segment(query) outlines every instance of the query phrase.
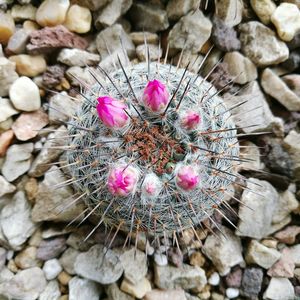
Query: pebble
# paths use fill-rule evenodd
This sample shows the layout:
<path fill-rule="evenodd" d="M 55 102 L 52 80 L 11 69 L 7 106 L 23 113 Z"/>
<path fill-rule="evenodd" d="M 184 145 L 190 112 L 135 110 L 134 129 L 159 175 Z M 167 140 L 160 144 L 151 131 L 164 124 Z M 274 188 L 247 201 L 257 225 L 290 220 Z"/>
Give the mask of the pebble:
<path fill-rule="evenodd" d="M 239 288 L 241 285 L 242 277 L 243 273 L 241 268 L 235 268 L 231 273 L 227 274 L 225 278 L 226 285 L 229 287 L 235 288 Z"/>
<path fill-rule="evenodd" d="M 0 57 L 0 96 L 7 96 L 9 92 L 10 87 L 14 81 L 18 78 L 18 74 L 15 71 L 16 67 L 15 63 L 11 62 L 11 61 L 4 57 Z M 3 109 L 1 108 L 0 112 Z M 1 117 L 1 112 L 0 115 Z"/>
<path fill-rule="evenodd" d="M 0 248 L 0 270 L 2 270 L 4 268 L 7 256 L 7 250 L 4 248 Z M 1 283 L 1 279 L 0 281 Z"/>
<path fill-rule="evenodd" d="M 286 299 L 294 299 L 295 295 L 293 286 L 290 281 L 286 278 L 279 278 L 273 277 L 270 281 L 270 282 L 267 289 L 263 295 L 263 299 L 279 300 Z"/>
<path fill-rule="evenodd" d="M 199 6 L 199 1 L 197 0 L 169 0 L 166 9 L 169 20 L 176 21 L 182 17 L 183 16 L 187 14 L 191 11 L 195 11 Z"/>
<path fill-rule="evenodd" d="M 13 34 L 15 30 L 15 25 L 14 21 L 12 17 L 9 13 L 6 13 L 1 10 L 0 11 L 0 43 L 4 45 L 6 45 Z"/>
<path fill-rule="evenodd" d="M 140 61 L 146 61 L 147 59 L 148 54 L 148 50 L 149 48 L 149 53 L 150 61 L 157 61 L 162 55 L 162 51 L 159 47 L 155 45 L 150 44 L 148 45 L 141 45 L 137 46 L 136 51 L 137 56 Z"/>
<path fill-rule="evenodd" d="M 146 32 L 131 32 L 130 35 L 129 35 L 132 41 L 135 45 L 144 45 L 146 39 L 147 44 L 157 44 L 158 42 L 158 36 L 156 33 Z"/>
<path fill-rule="evenodd" d="M 54 27 L 46 27 L 42 29 L 31 32 L 30 37 L 30 43 L 27 44 L 26 48 L 29 54 L 40 54 L 51 53 L 53 50 L 63 48 L 75 48 L 84 49 L 88 46 L 88 42 L 83 38 L 71 32 L 65 27 L 61 25 L 58 25 Z"/>
<path fill-rule="evenodd" d="M 88 65 L 96 65 L 98 64 L 100 60 L 100 56 L 97 54 L 92 53 L 79 49 L 62 49 L 59 54 L 57 58 L 58 61 L 69 66 L 83 66 L 81 67 Z"/>
<path fill-rule="evenodd" d="M 281 39 L 287 42 L 291 41 L 300 30 L 300 12 L 298 8 L 295 4 L 287 3 L 281 3 L 272 14 L 271 19 L 272 23 L 275 25 L 278 34 Z"/>
<path fill-rule="evenodd" d="M 10 99 L 12 102 L 15 108 L 24 111 L 34 111 L 39 109 L 41 105 L 41 100 L 38 87 L 37 86 L 31 79 L 25 76 L 21 76 L 20 78 L 16 79 L 12 85 L 11 86 L 9 92 Z"/>
<path fill-rule="evenodd" d="M 232 27 L 237 25 L 241 22 L 242 18 L 243 6 L 243 1 L 239 0 L 227 0 L 223 2 L 216 2 L 216 6 L 215 11 L 216 9 L 216 15 L 222 20 L 223 20 L 226 25 Z"/>
<path fill-rule="evenodd" d="M 299 97 L 300 97 L 300 75 L 296 74 L 290 74 L 282 77 L 283 80 L 287 85 L 290 89 L 291 90 Z M 299 57 L 300 59 L 300 54 Z"/>
<path fill-rule="evenodd" d="M 291 245 L 295 243 L 297 235 L 299 235 L 300 233 L 300 226 L 293 225 L 287 227 L 283 230 L 276 233 L 274 236 L 279 242 Z"/>
<path fill-rule="evenodd" d="M 246 159 L 246 161 L 243 161 L 238 167 L 238 169 L 243 170 L 251 170 L 255 171 L 260 170 L 264 168 L 264 164 L 262 163 L 260 157 L 261 159 L 260 149 L 253 143 L 249 141 L 241 141 L 241 146 L 245 146 L 248 148 L 241 148 L 240 151 L 240 158 L 242 159 Z M 250 156 L 251 157 L 251 161 L 247 161 L 247 160 Z"/>
<path fill-rule="evenodd" d="M 8 99 L 4 98 L 0 98 L 0 122 L 6 121 L 8 119 L 12 116 L 17 114 L 19 113 L 12 105 L 11 101 Z"/>
<path fill-rule="evenodd" d="M 4 295 L 9 298 L 29 300 L 32 299 L 37 299 L 46 287 L 47 283 L 42 270 L 37 267 L 33 267 L 35 268 L 30 268 L 19 272 L 7 281 L 0 284 L 0 291 L 1 295 Z"/>
<path fill-rule="evenodd" d="M 62 237 L 58 237 L 46 239 L 42 240 L 38 248 L 37 249 L 37 259 L 44 261 L 45 261 L 58 257 L 66 248 L 66 241 L 65 237 L 61 236 Z"/>
<path fill-rule="evenodd" d="M 209 38 L 211 34 L 212 28 L 212 24 L 210 20 L 199 10 L 195 11 L 197 12 L 192 12 L 181 18 L 174 26 L 171 30 L 169 34 L 168 39 L 170 49 L 174 49 L 178 51 L 185 48 L 189 49 L 193 53 L 198 53 Z"/>
<path fill-rule="evenodd" d="M 211 260 L 221 276 L 227 275 L 230 271 L 230 268 L 236 265 L 240 264 L 244 262 L 242 254 L 242 248 L 240 239 L 236 236 L 226 227 L 222 226 L 221 229 L 225 236 L 217 237 L 213 235 L 209 235 L 206 239 L 204 245 L 202 249 L 203 253 Z"/>
<path fill-rule="evenodd" d="M 174 289 L 181 288 L 186 290 L 196 288 L 200 291 L 206 285 L 207 281 L 205 271 L 199 267 L 195 266 L 190 266 L 184 263 L 181 268 L 170 266 L 161 266 L 155 265 L 154 268 L 155 277 L 154 281 L 156 286 L 161 289 Z"/>
<path fill-rule="evenodd" d="M 87 279 L 83 279 L 78 277 L 73 277 L 69 282 L 68 287 L 69 285 L 69 300 L 98 300 L 102 294 L 102 290 L 101 286 L 97 283 L 93 281 Z"/>
<path fill-rule="evenodd" d="M 217 272 L 213 272 L 215 273 L 212 273 L 208 280 L 208 283 L 213 286 L 218 286 L 220 282 L 220 276 Z"/>
<path fill-rule="evenodd" d="M 202 253 L 197 251 L 197 252 L 192 253 L 190 256 L 190 261 L 189 261 L 191 265 L 196 266 L 202 267 L 205 263 L 205 258 Z"/>
<path fill-rule="evenodd" d="M 65 27 L 71 31 L 74 32 L 81 34 L 89 32 L 91 28 L 92 16 L 90 11 L 88 8 L 74 4 L 75 5 L 71 5 L 67 13 L 66 18 L 64 24 Z"/>
<path fill-rule="evenodd" d="M 300 110 L 300 97 L 296 95 L 293 91 L 291 91 L 284 81 L 270 69 L 268 68 L 263 71 L 261 79 L 261 84 L 266 93 L 270 95 L 277 100 L 290 111 L 296 111 Z"/>
<path fill-rule="evenodd" d="M 289 248 L 289 253 L 292 258 L 294 262 L 296 267 L 300 267 L 300 244 L 296 244 L 295 246 Z"/>
<path fill-rule="evenodd" d="M 65 66 L 60 64 L 55 64 L 57 65 L 48 66 L 42 77 L 43 83 L 44 86 L 53 87 L 54 87 L 60 84 L 64 78 L 64 73 L 66 68 Z"/>
<path fill-rule="evenodd" d="M 238 224 L 238 230 L 236 233 L 237 235 L 250 237 L 258 239 L 261 239 L 267 236 L 271 230 L 273 214 L 278 204 L 279 200 L 279 196 L 277 192 L 271 184 L 266 181 L 259 180 L 254 178 L 249 178 L 247 185 L 247 187 L 255 192 L 254 194 L 249 190 L 244 190 L 242 195 L 241 200 L 245 205 L 239 207 L 239 211 L 238 214 L 241 220 Z M 257 220 L 254 224 L 253 219 Z M 248 208 L 249 206 L 251 210 Z"/>
<path fill-rule="evenodd" d="M 36 20 L 39 25 L 43 27 L 50 26 L 55 26 L 61 24 L 65 21 L 66 15 L 67 12 L 70 4 L 70 0 L 45 0 L 38 8 L 36 12 Z"/>
<path fill-rule="evenodd" d="M 121 291 L 116 283 L 114 283 L 107 286 L 106 287 L 106 293 L 109 298 L 107 299 L 118 300 L 135 300 L 135 298 L 129 295 L 128 294 Z"/>
<path fill-rule="evenodd" d="M 183 254 L 181 250 L 176 247 L 171 247 L 173 248 L 168 249 L 167 253 L 170 263 L 177 267 L 181 267 L 183 263 Z"/>
<path fill-rule="evenodd" d="M 121 284 L 120 289 L 130 295 L 139 299 L 143 298 L 147 292 L 151 291 L 151 284 L 148 279 L 144 277 L 138 282 L 134 284 L 125 278 L 123 280 Z"/>
<path fill-rule="evenodd" d="M 20 76 L 21 75 L 30 77 L 34 77 L 41 74 L 46 71 L 46 67 L 47 67 L 46 61 L 43 56 L 39 55 L 35 56 L 24 54 L 19 54 L 21 55 L 10 56 L 10 60 L 16 63 L 16 70 Z"/>
<path fill-rule="evenodd" d="M 0 158 L 4 156 L 5 156 L 6 153 L 8 148 L 12 142 L 14 137 L 14 134 L 12 130 L 7 130 L 7 131 L 0 133 Z M 1 164 L 0 162 L 0 169 L 2 166 L 3 160 Z"/>
<path fill-rule="evenodd" d="M 67 286 L 69 282 L 72 278 L 72 276 L 67 273 L 68 272 L 62 271 L 58 276 L 57 278 L 60 284 L 64 285 L 62 286 Z"/>
<path fill-rule="evenodd" d="M 271 21 L 271 17 L 273 13 L 276 9 L 276 4 L 271 0 L 250 0 L 251 6 L 260 20 L 260 21 L 266 25 L 268 25 Z"/>
<path fill-rule="evenodd" d="M 79 251 L 71 247 L 68 248 L 68 249 L 64 251 L 64 252 L 60 258 L 60 262 L 63 268 L 67 273 L 71 275 L 75 275 L 76 274 L 75 272 L 74 265 L 77 257 L 80 253 Z"/>
<path fill-rule="evenodd" d="M 224 59 L 224 63 L 227 63 L 227 69 L 231 77 L 232 76 L 233 77 L 233 81 L 239 84 L 244 84 L 252 81 L 256 79 L 258 75 L 257 72 L 256 66 L 253 64 L 251 60 L 244 56 L 240 53 L 236 51 L 232 52 L 229 52 L 225 54 Z"/>
<path fill-rule="evenodd" d="M 120 260 L 124 270 L 124 277 L 130 282 L 134 285 L 137 284 L 146 276 L 148 268 L 147 263 L 147 258 L 144 252 L 141 251 L 137 249 L 132 248 L 131 250 L 126 251 L 120 256 Z"/>
<path fill-rule="evenodd" d="M 250 22 L 241 24 L 239 27 L 240 33 L 240 39 L 243 53 L 250 59 L 259 67 L 263 67 L 271 65 L 280 63 L 284 61 L 288 58 L 289 54 L 289 50 L 285 43 L 281 41 L 277 38 L 275 33 L 269 28 L 259 22 L 255 21 Z"/>
<path fill-rule="evenodd" d="M 169 26 L 167 12 L 159 7 L 158 5 L 153 5 L 146 3 L 138 2 L 134 2 L 130 9 L 128 13 L 129 18 L 134 26 L 135 30 L 154 32 L 166 30 Z"/>
<path fill-rule="evenodd" d="M 11 11 L 11 15 L 14 20 L 15 21 L 17 22 L 25 20 L 30 20 L 35 21 L 37 8 L 31 4 L 22 5 L 16 4 L 12 6 Z"/>
<path fill-rule="evenodd" d="M 26 50 L 26 45 L 29 40 L 29 38 L 30 34 L 28 30 L 23 29 L 19 29 L 11 36 L 8 42 L 8 44 L 6 48 L 6 51 L 11 54 L 20 54 L 25 52 Z M 10 60 L 12 60 L 11 58 L 10 56 Z"/>
<path fill-rule="evenodd" d="M 155 263 L 159 266 L 166 266 L 168 263 L 168 259 L 166 255 L 159 253 L 155 253 L 154 255 L 154 259 Z"/>
<path fill-rule="evenodd" d="M 6 158 L 2 167 L 2 173 L 4 177 L 5 177 L 7 181 L 11 182 L 18 178 L 20 176 L 28 171 L 30 167 L 32 159 L 33 143 L 26 143 L 24 144 L 15 144 L 9 147 L 6 154 Z"/>
<path fill-rule="evenodd" d="M 263 273 L 262 269 L 253 267 L 251 268 L 246 268 L 243 274 L 241 289 L 241 294 L 245 296 L 245 297 L 254 298 L 258 297 L 259 294 L 261 290 L 263 279 Z"/>
<path fill-rule="evenodd" d="M 12 128 L 17 139 L 22 141 L 26 141 L 33 138 L 38 135 L 38 131 L 47 125 L 49 121 L 48 119 L 48 115 L 41 110 L 37 110 L 37 111 L 27 113 L 23 113 L 18 117 L 14 123 L 13 122 Z"/>
<path fill-rule="evenodd" d="M 237 36 L 237 33 L 235 29 L 226 25 L 223 21 L 218 18 L 215 17 L 213 20 L 213 28 L 211 37 L 214 44 L 222 51 L 229 52 L 239 50 L 241 46 L 241 44 Z"/>
<path fill-rule="evenodd" d="M 14 260 L 17 267 L 21 269 L 26 269 L 34 267 L 38 267 L 40 264 L 36 257 L 37 250 L 36 247 L 30 246 L 28 247 L 27 247 L 17 254 Z"/>
<path fill-rule="evenodd" d="M 250 263 L 256 264 L 260 266 L 265 269 L 269 269 L 274 263 L 280 259 L 281 255 L 277 250 L 270 248 L 267 247 L 255 240 L 251 240 L 250 244 L 249 244 L 245 258 L 248 264 L 252 264 Z"/>
<path fill-rule="evenodd" d="M 62 270 L 62 267 L 59 262 L 58 259 L 55 258 L 53 259 L 48 260 L 44 263 L 43 270 L 45 274 L 45 278 L 50 281 L 51 280 L 55 279 Z"/>
<path fill-rule="evenodd" d="M 113 25 L 113 24 L 117 22 L 118 19 L 128 11 L 131 6 L 133 2 L 132 0 L 111 0 L 101 11 L 100 9 L 99 14 L 95 20 L 95 24 L 96 28 L 108 27 Z"/>
<path fill-rule="evenodd" d="M 83 204 L 79 202 L 75 203 L 69 207 L 67 206 L 76 199 L 71 197 L 74 195 L 72 188 L 68 185 L 55 190 L 52 186 L 58 185 L 67 180 L 66 179 L 63 173 L 59 170 L 57 166 L 52 166 L 52 168 L 44 174 L 44 179 L 39 185 L 37 194 L 35 204 L 32 210 L 32 219 L 36 222 L 45 221 L 68 222 L 79 216 L 83 209 Z M 64 208 L 68 207 L 68 210 Z"/>
<path fill-rule="evenodd" d="M 82 253 L 78 255 L 75 264 L 75 271 L 78 275 L 91 280 L 98 282 L 102 284 L 108 284 L 116 282 L 122 275 L 123 271 L 123 267 L 116 252 L 113 250 L 108 250 L 104 258 L 103 246 L 99 244 L 93 246 L 86 252 Z"/>
<path fill-rule="evenodd" d="M 227 288 L 226 291 L 226 296 L 230 299 L 231 299 L 235 298 L 239 296 L 239 290 L 235 288 Z"/>
<path fill-rule="evenodd" d="M 288 135 L 287 135 L 283 141 L 284 142 L 284 146 L 289 154 L 293 162 L 293 168 L 296 178 L 300 178 L 300 134 L 295 131 L 296 130 L 291 130 Z"/>
<path fill-rule="evenodd" d="M 145 295 L 144 300 L 164 300 L 168 299 L 177 300 L 188 300 L 184 291 L 185 290 L 180 289 L 172 290 L 164 290 L 154 289 L 150 291 Z"/>
<path fill-rule="evenodd" d="M 60 291 L 58 282 L 55 280 L 49 281 L 46 287 L 42 293 L 40 295 L 38 299 L 41 300 L 60 300 L 61 293 Z"/>
<path fill-rule="evenodd" d="M 16 189 L 16 187 L 12 184 L 7 181 L 4 177 L 0 175 L 0 187 L 1 185 L 0 194 L 0 199 L 3 195 L 13 193 Z"/>

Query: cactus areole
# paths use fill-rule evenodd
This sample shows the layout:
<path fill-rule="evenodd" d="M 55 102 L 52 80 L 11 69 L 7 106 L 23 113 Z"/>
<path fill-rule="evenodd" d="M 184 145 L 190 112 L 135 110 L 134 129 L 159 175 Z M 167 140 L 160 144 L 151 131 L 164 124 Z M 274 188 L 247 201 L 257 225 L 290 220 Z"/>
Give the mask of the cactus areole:
<path fill-rule="evenodd" d="M 74 180 L 74 187 L 89 208 L 88 215 L 97 215 L 99 221 L 95 228 L 103 224 L 111 228 L 117 228 L 131 235 L 143 232 L 151 236 L 171 235 L 196 225 L 211 216 L 213 212 L 224 199 L 236 175 L 234 167 L 239 156 L 239 149 L 235 127 L 230 112 L 212 85 L 198 75 L 191 73 L 186 69 L 180 69 L 170 65 L 153 62 L 149 64 L 142 63 L 115 71 L 103 77 L 83 93 L 83 101 L 68 127 L 70 149 L 66 153 L 70 174 Z"/>

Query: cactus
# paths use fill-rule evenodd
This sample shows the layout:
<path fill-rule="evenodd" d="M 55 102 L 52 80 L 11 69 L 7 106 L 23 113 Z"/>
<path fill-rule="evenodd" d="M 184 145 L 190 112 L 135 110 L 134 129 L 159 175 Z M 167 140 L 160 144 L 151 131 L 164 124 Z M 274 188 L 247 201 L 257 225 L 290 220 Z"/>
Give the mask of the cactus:
<path fill-rule="evenodd" d="M 73 119 L 68 122 L 69 139 L 66 153 L 68 172 L 71 177 L 67 184 L 72 183 L 79 197 L 74 201 L 84 201 L 88 208 L 82 221 L 92 215 L 98 217 L 98 222 L 86 238 L 87 239 L 103 224 L 109 228 L 128 233 L 128 240 L 142 233 L 156 241 L 161 237 L 180 235 L 184 229 L 191 228 L 208 218 L 217 210 L 223 214 L 219 206 L 229 193 L 230 185 L 236 180 L 235 165 L 239 161 L 239 147 L 236 135 L 237 129 L 232 121 L 231 108 L 227 108 L 220 97 L 219 92 L 206 79 L 188 71 L 188 67 L 183 69 L 164 63 L 148 61 L 124 68 L 119 59 L 120 68 L 109 74 L 102 69 L 103 77 L 91 70 L 96 82 L 82 93 L 83 101 Z"/>

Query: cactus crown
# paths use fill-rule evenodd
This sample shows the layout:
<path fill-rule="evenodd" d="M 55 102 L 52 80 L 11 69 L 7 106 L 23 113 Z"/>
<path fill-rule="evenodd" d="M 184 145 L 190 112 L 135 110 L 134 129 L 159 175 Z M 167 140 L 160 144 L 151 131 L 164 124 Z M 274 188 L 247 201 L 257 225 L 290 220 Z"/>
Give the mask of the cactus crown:
<path fill-rule="evenodd" d="M 70 173 L 76 191 L 80 193 L 90 210 L 85 219 L 92 214 L 99 216 L 99 221 L 94 230 L 102 224 L 124 231 L 131 235 L 143 232 L 153 236 L 161 236 L 165 234 L 179 233 L 209 217 L 226 196 L 224 192 L 235 179 L 234 164 L 238 160 L 239 150 L 235 126 L 231 118 L 230 110 L 226 108 L 214 87 L 198 75 L 171 65 L 153 62 L 148 64 L 142 63 L 126 68 L 122 68 L 100 79 L 88 90 L 83 93 L 85 99 L 73 119 L 69 123 L 69 144 L 71 148 L 66 153 Z"/>

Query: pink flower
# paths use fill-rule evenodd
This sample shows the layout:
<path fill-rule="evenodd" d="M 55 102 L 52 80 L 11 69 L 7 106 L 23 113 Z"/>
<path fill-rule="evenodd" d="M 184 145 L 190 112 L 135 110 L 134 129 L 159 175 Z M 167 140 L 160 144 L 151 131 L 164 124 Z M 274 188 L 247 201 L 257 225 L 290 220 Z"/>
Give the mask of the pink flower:
<path fill-rule="evenodd" d="M 181 123 L 183 127 L 184 128 L 188 130 L 193 130 L 197 128 L 201 122 L 201 117 L 199 113 L 193 111 L 189 111 L 184 114 L 184 115 L 181 119 Z"/>
<path fill-rule="evenodd" d="M 154 81 L 149 81 L 143 92 L 143 99 L 142 97 L 145 106 L 154 112 L 161 112 L 167 105 L 169 101 L 169 94 L 165 85 L 159 81 L 157 80 L 152 80 Z"/>
<path fill-rule="evenodd" d="M 108 96 L 98 97 L 97 111 L 100 119 L 107 127 L 114 128 L 121 128 L 125 126 L 127 124 L 128 120 L 128 115 L 127 115 L 124 110 L 128 107 L 120 101 Z"/>
<path fill-rule="evenodd" d="M 142 194 L 147 197 L 153 198 L 158 196 L 162 188 L 162 184 L 160 180 L 155 174 L 151 173 L 146 175 L 142 185 Z"/>
<path fill-rule="evenodd" d="M 176 182 L 178 186 L 184 190 L 189 191 L 194 189 L 198 184 L 200 180 L 199 175 L 198 175 L 193 167 L 189 165 L 185 165 L 187 166 L 181 166 L 176 175 Z"/>
<path fill-rule="evenodd" d="M 107 184 L 109 190 L 112 195 L 117 196 L 128 196 L 135 189 L 137 181 L 138 181 L 138 171 L 134 168 L 130 166 L 126 168 L 126 166 L 122 166 L 112 169 L 108 177 Z"/>

